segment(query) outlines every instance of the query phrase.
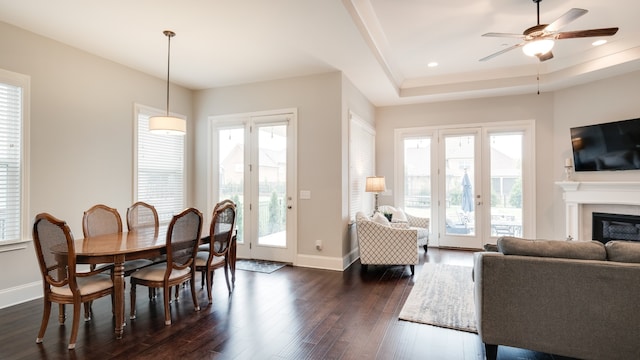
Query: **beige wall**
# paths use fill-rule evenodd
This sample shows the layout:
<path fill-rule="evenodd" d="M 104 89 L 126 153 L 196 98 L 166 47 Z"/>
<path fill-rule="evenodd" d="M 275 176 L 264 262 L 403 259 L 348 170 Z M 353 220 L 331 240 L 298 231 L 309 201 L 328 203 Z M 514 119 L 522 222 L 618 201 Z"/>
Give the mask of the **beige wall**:
<path fill-rule="evenodd" d="M 153 77 L 51 40 L 0 22 L 0 68 L 31 76 L 31 134 L 29 151 L 31 156 L 29 218 L 40 212 L 48 212 L 67 221 L 76 237 L 82 235 L 81 223 L 83 211 L 97 203 L 104 203 L 117 208 L 123 216 L 133 199 L 132 184 L 133 156 L 133 105 L 138 103 L 163 109 L 165 105 L 165 80 Z M 41 279 L 31 241 L 26 249 L 0 252 L 0 263 L 4 271 L 0 278 L 0 307 L 13 289 L 28 295 L 31 286 L 35 284 L 37 293 L 41 294 Z M 172 110 L 191 118 L 191 91 L 174 86 L 171 95 Z M 9 273 L 5 269 L 20 269 Z M 31 238 L 30 230 L 25 236 Z M 188 158 L 193 158 L 189 149 Z"/>
<path fill-rule="evenodd" d="M 297 135 L 297 180 L 298 190 L 310 190 L 312 195 L 310 200 L 297 200 L 297 234 L 298 264 L 311 265 L 316 261 L 325 261 L 315 257 L 328 258 L 330 263 L 341 263 L 343 230 L 342 225 L 342 149 L 341 145 L 342 131 L 341 89 L 342 75 L 338 72 L 325 74 L 213 89 L 197 92 L 195 98 L 196 116 L 197 120 L 196 159 L 197 164 L 206 164 L 208 153 L 208 117 L 244 113 L 291 108 L 296 108 L 298 112 Z M 196 190 L 199 194 L 207 194 L 206 166 L 199 166 L 195 168 Z M 315 240 L 323 240 L 323 251 L 316 251 Z M 198 198 L 198 206 L 206 208 L 206 197 Z"/>
<path fill-rule="evenodd" d="M 554 151 L 553 166 L 555 179 L 564 179 L 564 159 L 571 156 L 570 127 L 593 124 L 636 118 L 640 118 L 640 71 L 631 73 L 556 92 L 555 96 L 553 141 Z M 580 172 L 573 175 L 576 181 L 640 181 L 640 170 L 630 170 L 628 171 L 614 171 Z M 554 204 L 554 216 L 558 236 L 564 236 L 564 226 L 565 210 L 561 190 L 555 186 L 552 197 L 556 200 Z"/>

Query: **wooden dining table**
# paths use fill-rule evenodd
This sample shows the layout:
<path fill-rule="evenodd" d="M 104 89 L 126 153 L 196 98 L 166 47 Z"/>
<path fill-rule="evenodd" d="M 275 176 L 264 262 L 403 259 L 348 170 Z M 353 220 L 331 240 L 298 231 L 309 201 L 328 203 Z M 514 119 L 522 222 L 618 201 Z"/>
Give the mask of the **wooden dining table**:
<path fill-rule="evenodd" d="M 166 253 L 167 225 L 158 227 L 145 227 L 130 231 L 84 238 L 75 240 L 76 264 L 98 264 L 113 263 L 115 334 L 118 339 L 122 338 L 125 322 L 125 313 L 124 309 L 125 297 L 124 263 L 129 260 L 158 258 Z M 236 245 L 234 236 L 231 245 L 228 266 L 232 276 L 232 282 L 235 283 L 235 263 Z M 51 249 L 63 262 L 67 254 L 67 248 L 63 247 L 58 249 Z M 209 243 L 209 236 L 201 238 L 201 243 Z"/>

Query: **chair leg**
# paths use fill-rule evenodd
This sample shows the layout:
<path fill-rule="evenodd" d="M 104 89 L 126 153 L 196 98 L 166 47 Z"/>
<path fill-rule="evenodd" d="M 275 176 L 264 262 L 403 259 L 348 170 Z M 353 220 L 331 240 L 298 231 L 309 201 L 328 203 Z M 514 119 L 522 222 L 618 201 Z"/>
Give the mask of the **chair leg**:
<path fill-rule="evenodd" d="M 426 254 L 428 250 L 428 245 L 423 245 L 423 247 Z"/>
<path fill-rule="evenodd" d="M 51 311 L 51 301 L 47 300 L 45 295 L 43 314 L 41 325 L 38 335 L 36 339 L 36 343 L 42 343 L 43 339 L 48 323 Z"/>
<path fill-rule="evenodd" d="M 192 297 L 194 305 L 195 311 L 199 311 L 200 309 L 197 298 L 195 280 L 195 271 L 192 271 L 191 275 L 191 279 L 190 284 Z"/>
<path fill-rule="evenodd" d="M 224 270 L 225 278 L 227 285 L 227 287 L 230 294 L 232 291 L 228 272 L 229 268 L 229 261 L 227 256 L 225 259 Z"/>
<path fill-rule="evenodd" d="M 84 309 L 84 322 L 89 321 L 91 320 L 92 308 L 92 302 L 90 301 L 83 303 Z"/>
<path fill-rule="evenodd" d="M 66 317 L 65 304 L 59 304 L 59 318 L 58 316 L 59 324 L 62 325 L 63 325 L 66 319 Z"/>
<path fill-rule="evenodd" d="M 205 284 L 205 279 L 206 273 L 205 271 L 201 271 L 201 288 L 204 288 Z"/>
<path fill-rule="evenodd" d="M 130 282 L 130 319 L 133 319 L 132 320 L 136 318 L 136 283 L 132 278 Z"/>
<path fill-rule="evenodd" d="M 207 292 L 208 296 L 209 304 L 212 304 L 212 295 L 213 275 L 213 270 L 208 270 L 206 273 L 206 280 Z"/>
<path fill-rule="evenodd" d="M 71 350 L 75 349 L 76 341 L 78 332 L 79 324 L 79 320 L 81 308 L 79 303 L 73 305 L 73 318 L 72 329 L 69 342 L 68 349 Z"/>
<path fill-rule="evenodd" d="M 171 318 L 169 304 L 169 300 L 171 297 L 171 287 L 166 285 L 165 285 L 163 295 L 164 308 L 165 316 L 165 325 L 171 325 Z"/>
<path fill-rule="evenodd" d="M 415 273 L 415 265 L 410 265 L 410 269 L 412 277 Z"/>

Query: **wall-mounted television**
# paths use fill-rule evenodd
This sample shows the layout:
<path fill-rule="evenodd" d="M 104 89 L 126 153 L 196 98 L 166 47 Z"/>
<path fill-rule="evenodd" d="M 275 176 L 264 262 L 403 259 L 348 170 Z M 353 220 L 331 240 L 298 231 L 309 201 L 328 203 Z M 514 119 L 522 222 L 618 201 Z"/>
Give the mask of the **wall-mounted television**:
<path fill-rule="evenodd" d="M 598 171 L 621 170 L 633 170 L 640 169 L 640 118 L 626 120 L 585 126 L 570 128 L 575 171 Z"/>

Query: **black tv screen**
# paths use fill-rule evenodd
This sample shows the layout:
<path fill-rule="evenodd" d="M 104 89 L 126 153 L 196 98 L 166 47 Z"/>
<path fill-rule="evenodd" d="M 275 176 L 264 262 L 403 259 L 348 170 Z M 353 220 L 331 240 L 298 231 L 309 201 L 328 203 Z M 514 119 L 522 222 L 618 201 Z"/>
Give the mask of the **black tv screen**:
<path fill-rule="evenodd" d="M 597 171 L 620 170 L 631 170 L 640 169 L 640 118 L 621 121 L 570 128 L 575 171 Z"/>

